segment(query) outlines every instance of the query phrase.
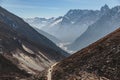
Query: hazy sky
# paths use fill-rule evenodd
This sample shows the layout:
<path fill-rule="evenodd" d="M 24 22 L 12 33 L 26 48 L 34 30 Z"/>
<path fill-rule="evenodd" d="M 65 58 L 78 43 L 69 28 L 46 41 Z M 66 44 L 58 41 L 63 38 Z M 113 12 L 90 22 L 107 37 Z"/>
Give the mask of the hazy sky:
<path fill-rule="evenodd" d="M 120 4 L 120 0 L 0 0 L 0 5 L 5 8 L 11 12 L 12 12 L 17 15 L 21 17 L 48 17 L 46 18 L 51 17 L 62 16 L 70 9 L 101 9 L 99 8 L 105 4 L 107 4 L 111 7 L 115 6 Z"/>

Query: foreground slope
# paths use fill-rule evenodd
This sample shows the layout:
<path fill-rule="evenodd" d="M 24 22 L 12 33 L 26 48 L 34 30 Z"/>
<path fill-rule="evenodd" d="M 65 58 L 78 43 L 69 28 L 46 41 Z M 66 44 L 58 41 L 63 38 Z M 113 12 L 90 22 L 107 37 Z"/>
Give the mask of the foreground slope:
<path fill-rule="evenodd" d="M 55 54 L 61 52 L 59 53 L 66 56 L 68 54 L 66 52 L 62 50 L 58 47 L 51 41 L 42 35 L 40 34 L 35 30 L 28 24 L 23 20 L 17 16 L 4 9 L 1 7 L 0 8 L 0 21 L 1 21 L 7 24 L 8 25 L 18 33 L 20 33 L 18 34 L 24 37 L 31 42 L 32 42 L 38 46 L 41 50 L 42 52 L 46 53 L 50 52 L 49 53 L 48 55 L 52 55 L 53 53 L 53 56 L 55 52 Z"/>
<path fill-rule="evenodd" d="M 68 58 L 62 61 L 58 64 L 54 68 L 52 76 L 52 80 L 120 80 L 120 27 L 119 29 L 103 38 L 87 47 L 78 52 L 74 54 Z"/>
<path fill-rule="evenodd" d="M 23 70 L 21 70 L 10 61 L 4 57 L 4 56 L 0 54 L 0 80 L 15 80 L 16 77 L 26 78 L 31 76 L 28 74 Z"/>
<path fill-rule="evenodd" d="M 58 47 L 51 41 L 42 35 L 40 34 L 30 26 L 26 23 L 20 18 L 0 7 L 0 53 L 5 59 L 9 61 L 17 67 L 17 70 L 21 71 L 21 70 L 25 71 L 26 74 L 35 74 L 39 73 L 44 70 L 51 66 L 51 65 L 57 61 L 58 61 L 68 56 L 69 54 L 64 51 Z M 0 66 L 1 70 L 6 70 L 5 73 L 6 76 L 6 73 L 10 74 L 13 68 L 8 68 L 11 69 L 10 71 L 6 69 L 7 67 L 8 66 L 2 67 L 1 68 L 2 63 L 0 63 Z M 3 78 L 2 74 L 5 74 L 3 73 L 0 74 L 0 80 L 2 76 Z M 19 71 L 17 74 L 20 73 Z M 26 76 L 25 74 L 24 76 Z"/>
<path fill-rule="evenodd" d="M 29 76 L 35 75 L 46 69 L 56 62 L 57 61 L 58 61 L 66 57 L 67 56 L 64 56 L 59 53 L 55 53 L 51 54 L 42 52 L 42 51 L 37 45 L 32 42 L 31 42 L 23 36 L 22 36 L 10 27 L 4 23 L 2 22 L 0 22 L 0 79 L 4 80 L 5 79 L 13 79 L 13 80 L 17 78 L 27 78 Z M 44 45 L 43 47 L 45 48 Z"/>

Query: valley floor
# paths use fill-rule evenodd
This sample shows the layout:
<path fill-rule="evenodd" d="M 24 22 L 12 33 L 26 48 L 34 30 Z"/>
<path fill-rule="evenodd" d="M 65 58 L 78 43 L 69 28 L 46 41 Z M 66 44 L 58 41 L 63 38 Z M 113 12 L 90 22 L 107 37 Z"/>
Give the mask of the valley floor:
<path fill-rule="evenodd" d="M 51 78 L 53 77 L 51 77 L 54 66 L 55 66 L 59 63 L 58 62 L 54 64 L 48 69 L 47 80 L 53 80 Z"/>

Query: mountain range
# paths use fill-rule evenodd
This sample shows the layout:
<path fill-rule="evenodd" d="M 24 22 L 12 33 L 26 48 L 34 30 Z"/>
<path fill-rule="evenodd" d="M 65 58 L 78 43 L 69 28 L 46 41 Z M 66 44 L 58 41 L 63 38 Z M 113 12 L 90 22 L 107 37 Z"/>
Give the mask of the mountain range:
<path fill-rule="evenodd" d="M 114 8 L 109 8 L 109 6 L 108 5 L 104 5 L 100 10 L 90 10 L 72 9 L 70 10 L 63 16 L 56 18 L 50 23 L 46 25 L 39 29 L 41 30 L 48 33 L 57 38 L 58 41 L 57 40 L 58 43 L 55 42 L 58 46 L 59 46 L 65 50 L 69 52 L 76 52 L 81 49 L 87 46 L 103 37 L 118 28 L 119 28 L 120 24 L 119 16 L 120 12 L 120 6 L 112 7 Z M 54 42 L 54 39 L 52 41 Z M 61 41 L 60 44 L 59 41 L 60 41 Z M 62 47 L 61 46 L 62 44 Z"/>
<path fill-rule="evenodd" d="M 90 10 L 72 9 L 67 12 L 68 13 L 63 16 L 61 16 L 57 18 L 52 18 L 48 19 L 44 18 L 37 18 L 39 17 L 33 18 L 23 19 L 15 15 L 1 7 L 0 8 L 0 80 L 120 80 L 120 24 L 120 6 L 115 6 L 117 7 L 110 8 L 106 5 L 99 10 Z M 73 51 L 77 52 L 70 56 L 71 55 L 65 51 Z"/>
<path fill-rule="evenodd" d="M 108 34 L 120 27 L 120 6 L 117 6 L 110 9 L 106 6 L 105 6 L 103 10 L 104 10 L 106 11 L 102 17 L 93 24 L 89 26 L 87 30 L 73 42 L 73 43 L 69 45 L 68 49 L 72 50 L 77 51 L 83 48 L 96 41 Z"/>
<path fill-rule="evenodd" d="M 39 29 L 43 28 L 42 27 L 47 25 L 54 21 L 56 19 L 53 17 L 48 19 L 44 18 L 34 17 L 36 18 L 24 18 L 24 21 L 28 22 L 30 25 Z"/>
<path fill-rule="evenodd" d="M 54 19 L 54 20 L 51 21 L 51 23 L 49 23 L 50 21 L 47 22 L 50 24 L 47 24 L 41 28 L 38 28 L 54 36 L 64 42 L 72 42 L 83 33 L 85 32 L 89 25 L 93 24 L 94 23 L 103 15 L 109 10 L 109 7 L 106 5 L 102 7 L 101 10 L 89 10 L 73 9 L 69 10 L 62 18 L 62 16 Z M 38 20 L 35 22 L 37 22 L 41 23 L 42 22 Z M 31 24 L 31 23 L 27 21 L 27 22 Z M 31 21 L 34 21 L 34 17 L 33 20 Z"/>

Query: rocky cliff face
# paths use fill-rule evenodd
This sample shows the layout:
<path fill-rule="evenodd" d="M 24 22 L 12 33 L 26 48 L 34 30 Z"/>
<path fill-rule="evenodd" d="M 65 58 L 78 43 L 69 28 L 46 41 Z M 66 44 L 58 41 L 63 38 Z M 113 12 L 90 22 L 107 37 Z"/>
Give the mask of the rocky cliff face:
<path fill-rule="evenodd" d="M 55 66 L 53 71 L 52 74 L 52 80 L 84 80 L 120 80 L 120 48 L 120 27 L 119 29 L 110 34 L 94 43 L 85 48 L 80 51 L 79 51 L 68 58 L 62 61 Z"/>

